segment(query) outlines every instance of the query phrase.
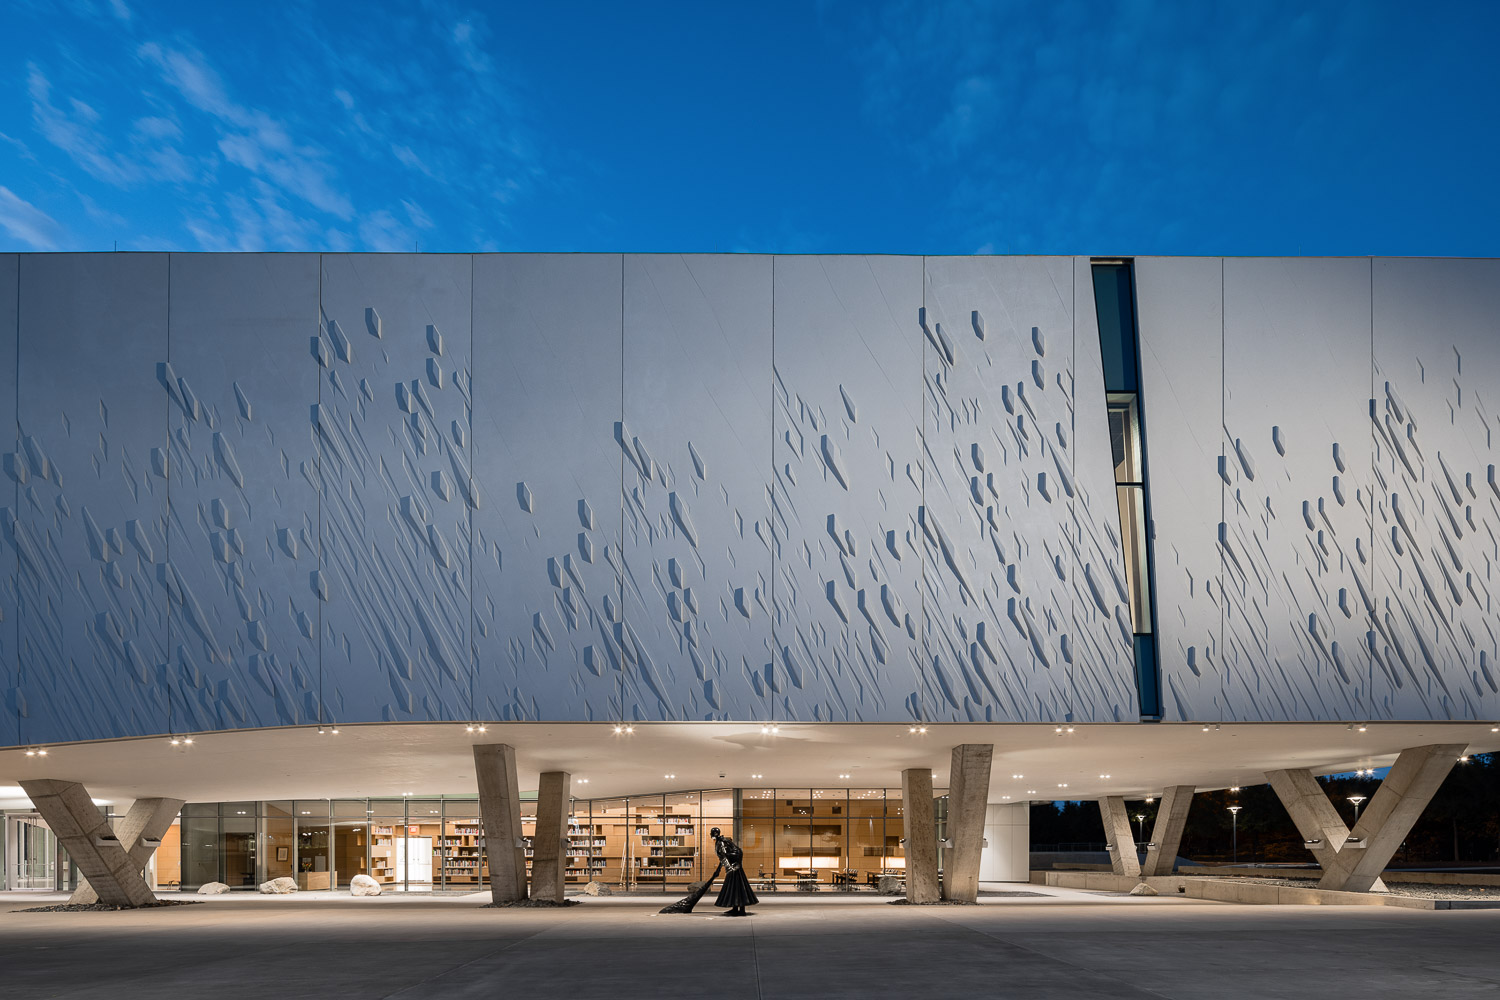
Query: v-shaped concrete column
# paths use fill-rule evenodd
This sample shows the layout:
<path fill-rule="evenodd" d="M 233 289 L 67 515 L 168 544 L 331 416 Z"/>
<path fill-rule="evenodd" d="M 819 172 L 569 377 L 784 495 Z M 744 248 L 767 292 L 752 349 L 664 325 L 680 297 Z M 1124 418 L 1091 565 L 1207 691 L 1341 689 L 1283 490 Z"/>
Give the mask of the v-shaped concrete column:
<path fill-rule="evenodd" d="M 945 856 L 942 894 L 945 899 L 976 903 L 993 751 L 993 745 L 969 745 L 954 746 L 951 757 L 946 833 L 950 845 Z"/>
<path fill-rule="evenodd" d="M 515 902 L 527 898 L 527 886 L 516 761 L 513 747 L 503 744 L 473 746 L 479 797 L 481 827 L 492 893 L 494 903 Z"/>
<path fill-rule="evenodd" d="M 84 786 L 76 782 L 47 779 L 21 780 L 21 787 L 96 893 L 99 902 L 116 906 L 138 907 L 156 903 L 154 895 L 141 876 L 140 869 L 92 800 Z"/>
<path fill-rule="evenodd" d="M 1384 890 L 1379 876 L 1465 749 L 1463 743 L 1410 748 L 1400 754 L 1351 832 L 1312 774 L 1306 768 L 1268 772 L 1266 776 L 1323 869 L 1318 888 L 1349 891 Z"/>
<path fill-rule="evenodd" d="M 570 800 L 570 776 L 569 772 L 543 772 L 540 776 L 535 833 L 532 842 L 533 853 L 531 884 L 531 898 L 549 900 L 560 903 L 564 900 L 568 843 L 567 836 L 568 807 Z"/>
<path fill-rule="evenodd" d="M 912 903 L 933 903 L 939 900 L 939 892 L 932 773 L 930 768 L 909 768 L 902 771 L 904 845 L 907 900 Z"/>
<path fill-rule="evenodd" d="M 1111 796 L 1099 800 L 1113 874 L 1140 877 L 1141 867 L 1135 844 L 1134 835 L 1125 799 L 1119 796 Z"/>
<path fill-rule="evenodd" d="M 1156 816 L 1142 872 L 1146 876 L 1170 876 L 1174 867 L 1196 786 L 1170 786 L 1164 790 Z"/>
<path fill-rule="evenodd" d="M 115 821 L 114 832 L 122 847 L 126 849 L 135 871 L 143 872 L 160 844 L 161 840 L 181 810 L 185 800 L 162 798 L 143 798 L 135 801 L 125 816 Z M 69 904 L 91 904 L 99 901 L 99 895 L 85 877 L 69 899 Z"/>

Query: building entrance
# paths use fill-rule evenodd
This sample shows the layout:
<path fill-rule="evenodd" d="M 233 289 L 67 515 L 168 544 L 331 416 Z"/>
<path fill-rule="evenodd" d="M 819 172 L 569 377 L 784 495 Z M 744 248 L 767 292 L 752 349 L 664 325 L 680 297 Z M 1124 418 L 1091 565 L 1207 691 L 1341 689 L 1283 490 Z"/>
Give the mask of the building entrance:
<path fill-rule="evenodd" d="M 6 817 L 5 843 L 6 847 L 6 888 L 17 890 L 54 890 L 56 886 L 57 845 L 55 837 L 38 815 L 12 815 Z"/>

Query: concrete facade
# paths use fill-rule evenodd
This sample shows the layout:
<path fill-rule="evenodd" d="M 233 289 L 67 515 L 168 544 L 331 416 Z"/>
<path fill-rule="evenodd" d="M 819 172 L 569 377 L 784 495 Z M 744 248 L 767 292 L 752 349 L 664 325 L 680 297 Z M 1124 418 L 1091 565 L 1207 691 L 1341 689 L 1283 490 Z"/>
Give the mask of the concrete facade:
<path fill-rule="evenodd" d="M 0 756 L 7 780 L 110 773 L 111 742 L 177 734 L 266 735 L 260 751 L 296 754 L 314 726 L 434 728 L 486 721 L 517 744 L 527 726 L 678 726 L 702 738 L 688 750 L 664 736 L 635 772 L 610 775 L 615 795 L 694 767 L 724 746 L 761 752 L 784 773 L 807 766 L 758 724 L 819 729 L 851 770 L 894 740 L 940 727 L 1017 762 L 982 780 L 952 759 L 950 890 L 965 895 L 981 871 L 1015 864 L 973 848 L 996 803 L 1064 794 L 1100 799 L 1122 874 L 1136 865 L 1123 799 L 1168 784 L 1219 788 L 1246 766 L 1281 772 L 1311 834 L 1340 857 L 1350 834 L 1304 793 L 1313 771 L 1370 766 L 1420 744 L 1478 748 L 1500 708 L 1487 540 L 1500 529 L 1500 442 L 1483 432 L 1500 378 L 1500 262 L 1490 260 L 1134 258 L 1132 275 L 1151 520 L 1153 621 L 1162 726 L 1142 724 L 1130 594 L 1091 258 L 616 254 L 144 254 L 0 254 L 0 406 L 14 432 L 0 438 L 0 691 Z M 1285 728 L 1290 743 L 1253 758 L 1175 745 L 1172 769 L 1109 736 L 1062 764 L 1035 754 L 1037 734 L 1124 729 L 1144 748 L 1174 723 Z M 497 900 L 525 895 L 516 753 L 508 745 L 473 750 L 487 836 L 504 856 L 490 871 Z M 1440 753 L 1370 808 L 1367 847 L 1385 845 L 1423 794 Z M 529 759 L 525 771 L 625 768 L 575 734 Z M 1334 743 L 1310 728 L 1366 721 L 1432 726 L 1419 740 Z M 1170 867 L 1190 793 L 1168 788 L 1146 873 Z M 897 770 L 942 768 L 930 746 L 911 742 L 869 787 L 893 787 Z M 760 784 L 759 771 L 714 758 L 690 787 Z M 395 764 L 371 751 L 366 792 L 399 795 Z M 47 745 L 74 744 L 70 771 L 18 755 Z M 468 764 L 418 774 L 469 793 Z M 1373 852 L 1333 879 L 1376 886 Z M 810 790 L 830 783 L 823 767 L 797 773 Z M 124 801 L 156 791 L 116 777 Z M 192 777 L 176 758 L 151 766 Z"/>
<path fill-rule="evenodd" d="M 846 722 L 1133 722 L 1136 694 L 1089 258 L 670 255 L 23 254 L 0 258 L 0 409 L 15 412 L 16 435 L 0 444 L 13 495 L 4 508 L 3 665 L 0 745 L 332 722 L 766 719 Z M 1483 547 L 1496 445 L 1463 432 L 1500 374 L 1500 350 L 1492 336 L 1500 261 L 1140 258 L 1134 261 L 1156 547 L 1163 710 L 1168 721 L 1500 718 L 1496 650 L 1484 627 Z M 1421 608 L 1455 625 L 1433 640 L 1420 628 Z"/>

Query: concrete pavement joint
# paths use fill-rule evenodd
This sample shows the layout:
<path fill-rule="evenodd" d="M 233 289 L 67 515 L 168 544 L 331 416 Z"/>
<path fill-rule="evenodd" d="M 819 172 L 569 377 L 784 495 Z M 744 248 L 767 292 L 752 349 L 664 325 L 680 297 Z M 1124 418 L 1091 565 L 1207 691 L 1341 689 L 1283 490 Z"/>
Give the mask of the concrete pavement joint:
<path fill-rule="evenodd" d="M 423 978 L 381 998 L 381 1000 L 392 1000 L 419 988 L 428 986 L 438 981 L 460 972 L 480 962 L 494 959 L 519 945 L 532 940 L 544 933 L 548 928 L 543 927 L 528 935 L 516 939 L 498 949 L 481 955 L 434 975 Z"/>
<path fill-rule="evenodd" d="M 950 911 L 928 911 L 937 919 L 961 928 L 975 935 L 996 941 L 1010 948 L 1027 953 L 1042 961 L 1064 967 L 1085 978 L 1105 981 L 1127 991 L 1133 996 L 1162 998 L 1168 1000 L 1168 995 L 1123 981 L 1117 977 L 1078 965 L 1074 963 L 1053 957 L 1012 941 L 993 932 L 972 927 L 950 918 Z"/>

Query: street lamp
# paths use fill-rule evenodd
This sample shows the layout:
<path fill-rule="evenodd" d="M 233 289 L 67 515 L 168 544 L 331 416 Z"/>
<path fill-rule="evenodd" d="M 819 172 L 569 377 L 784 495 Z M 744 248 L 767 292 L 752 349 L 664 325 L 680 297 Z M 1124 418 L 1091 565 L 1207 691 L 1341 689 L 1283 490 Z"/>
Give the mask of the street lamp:
<path fill-rule="evenodd" d="M 1237 816 L 1242 807 L 1238 805 L 1234 805 L 1227 807 L 1232 815 L 1232 837 L 1233 863 L 1237 865 Z"/>
<path fill-rule="evenodd" d="M 1367 797 L 1363 795 L 1349 795 L 1346 800 L 1352 803 L 1354 811 L 1354 823 L 1357 825 L 1360 806 Z"/>
<path fill-rule="evenodd" d="M 1134 818 L 1135 818 L 1138 824 L 1139 833 L 1138 838 L 1140 842 L 1144 842 L 1144 829 L 1143 824 L 1147 814 L 1141 813 L 1137 813 Z"/>

